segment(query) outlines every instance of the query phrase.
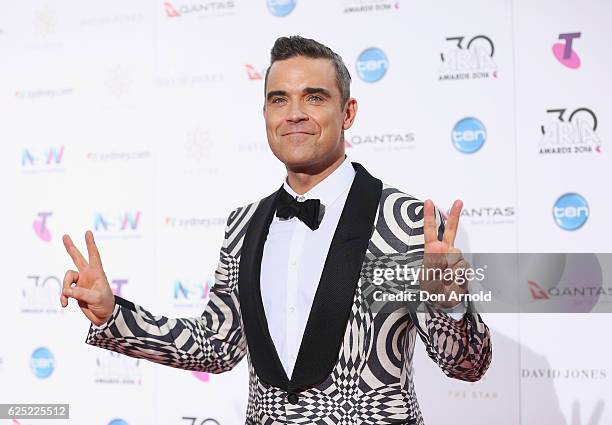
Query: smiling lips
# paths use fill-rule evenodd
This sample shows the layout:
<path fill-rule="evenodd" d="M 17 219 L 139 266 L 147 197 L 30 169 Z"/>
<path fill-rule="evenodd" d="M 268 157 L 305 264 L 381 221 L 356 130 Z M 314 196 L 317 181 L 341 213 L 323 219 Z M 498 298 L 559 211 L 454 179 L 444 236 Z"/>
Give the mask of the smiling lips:
<path fill-rule="evenodd" d="M 303 131 L 289 131 L 291 132 L 283 133 L 282 136 L 286 136 L 294 134 L 302 134 L 313 135 L 314 133 Z"/>

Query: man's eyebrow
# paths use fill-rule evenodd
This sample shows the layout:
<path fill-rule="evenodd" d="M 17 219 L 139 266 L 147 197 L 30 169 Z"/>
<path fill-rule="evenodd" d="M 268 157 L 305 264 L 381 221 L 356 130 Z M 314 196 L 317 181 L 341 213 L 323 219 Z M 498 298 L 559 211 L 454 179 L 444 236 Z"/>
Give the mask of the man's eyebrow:
<path fill-rule="evenodd" d="M 307 87 L 303 89 L 303 94 L 320 94 L 326 97 L 331 98 L 332 96 L 330 91 L 324 88 L 318 87 Z M 283 90 L 275 90 L 267 93 L 266 98 L 269 102 L 274 96 L 286 96 L 289 94 Z"/>
<path fill-rule="evenodd" d="M 272 99 L 273 97 L 278 96 L 286 96 L 287 94 L 287 92 L 282 90 L 274 90 L 276 91 L 271 91 L 267 94 L 266 98 L 268 101 Z"/>
<path fill-rule="evenodd" d="M 316 87 L 307 87 L 302 91 L 306 94 L 321 94 L 329 98 L 333 97 L 332 96 L 330 91 L 324 88 Z"/>

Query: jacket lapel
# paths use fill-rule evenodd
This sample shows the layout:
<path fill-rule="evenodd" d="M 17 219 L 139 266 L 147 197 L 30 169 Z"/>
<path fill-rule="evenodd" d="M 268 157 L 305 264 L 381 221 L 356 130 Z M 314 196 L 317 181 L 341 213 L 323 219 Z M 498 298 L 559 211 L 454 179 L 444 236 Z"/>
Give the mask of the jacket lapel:
<path fill-rule="evenodd" d="M 279 388 L 287 388 L 289 380 L 280 360 L 269 331 L 262 300 L 260 288 L 260 274 L 264 245 L 275 210 L 276 198 L 279 192 L 277 191 L 262 200 L 251 218 L 245 235 L 241 252 L 238 283 L 239 289 L 240 308 L 251 361 L 254 368 L 259 378 L 264 382 Z"/>
<path fill-rule="evenodd" d="M 264 245 L 275 210 L 277 191 L 262 200 L 251 218 L 245 236 L 241 252 L 238 284 L 239 288 L 240 307 L 251 361 L 257 375 L 263 382 L 289 391 L 313 386 L 324 380 L 331 372 L 336 362 L 352 307 L 354 295 L 362 264 L 374 226 L 382 191 L 382 182 L 372 176 L 359 163 L 352 163 L 356 173 L 337 227 L 332 240 L 306 326 L 291 380 L 287 377 L 271 337 L 265 315 L 260 288 L 261 263 Z"/>
<path fill-rule="evenodd" d="M 353 163 L 356 173 L 337 227 L 332 240 L 306 326 L 289 386 L 289 390 L 305 388 L 321 383 L 331 372 L 337 361 L 339 352 L 352 307 L 354 295 L 364 257 L 373 231 L 382 191 L 382 182 L 372 176 L 359 163 Z"/>

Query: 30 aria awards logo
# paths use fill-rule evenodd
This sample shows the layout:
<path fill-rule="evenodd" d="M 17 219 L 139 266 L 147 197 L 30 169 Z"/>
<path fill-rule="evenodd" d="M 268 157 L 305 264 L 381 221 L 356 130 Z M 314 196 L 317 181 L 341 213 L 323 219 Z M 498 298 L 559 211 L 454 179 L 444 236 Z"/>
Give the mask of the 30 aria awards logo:
<path fill-rule="evenodd" d="M 493 59 L 495 52 L 495 47 L 493 41 L 487 35 L 476 35 L 469 39 L 463 36 L 446 37 L 448 49 L 440 53 L 440 57 L 442 63 L 439 69 L 439 81 L 485 79 L 498 78 L 498 69 L 497 65 Z"/>
<path fill-rule="evenodd" d="M 31 370 L 37 378 L 44 379 L 48 378 L 53 372 L 55 367 L 55 359 L 52 353 L 48 348 L 44 347 L 38 347 L 32 354 L 30 360 L 30 366 Z"/>
<path fill-rule="evenodd" d="M 539 154 L 566 154 L 601 153 L 601 141 L 597 134 L 598 123 L 598 119 L 594 111 L 585 107 L 581 107 L 576 109 L 567 111 L 567 108 L 549 109 L 545 112 L 553 117 L 548 123 L 541 125 L 541 131 L 542 135 L 539 145 Z"/>
<path fill-rule="evenodd" d="M 296 5 L 296 0 L 267 0 L 267 6 L 269 11 L 275 16 L 279 17 L 283 17 L 289 15 L 294 9 Z"/>
<path fill-rule="evenodd" d="M 575 40 L 581 37 L 581 32 L 575 32 L 573 33 L 563 33 L 559 34 L 558 39 L 562 41 L 561 43 L 555 43 L 552 47 L 552 51 L 555 58 L 563 65 L 571 69 L 578 69 L 581 65 L 581 61 L 579 56 L 572 48 Z"/>
<path fill-rule="evenodd" d="M 380 49 L 375 47 L 371 47 L 361 52 L 356 62 L 356 68 L 358 76 L 364 81 L 370 83 L 376 82 L 383 78 L 387 71 L 389 64 L 386 54 Z"/>
<path fill-rule="evenodd" d="M 365 13 L 370 12 L 391 11 L 395 11 L 399 10 L 400 6 L 400 1 L 398 0 L 344 0 L 342 7 L 343 7 L 343 13 Z"/>
<path fill-rule="evenodd" d="M 220 424 L 216 419 L 210 418 L 206 418 L 191 416 L 182 416 L 182 421 L 183 419 L 185 425 L 220 425 Z"/>
<path fill-rule="evenodd" d="M 590 214 L 590 210 L 586 200 L 584 197 L 577 193 L 566 193 L 558 198 L 554 204 L 553 209 L 553 217 L 556 224 L 562 229 L 570 231 L 576 230 L 582 227 L 586 222 Z"/>
<path fill-rule="evenodd" d="M 473 117 L 465 117 L 455 124 L 451 133 L 451 139 L 454 146 L 460 153 L 470 154 L 474 153 L 481 149 L 485 142 L 487 137 L 485 125 L 478 119 Z"/>
<path fill-rule="evenodd" d="M 20 312 L 26 314 L 63 314 L 64 310 L 59 305 L 57 301 L 61 293 L 62 281 L 59 276 L 43 274 L 31 274 L 26 276 L 26 280 L 21 289 L 21 308 Z"/>
<path fill-rule="evenodd" d="M 141 368 L 141 360 L 113 352 L 106 351 L 99 354 L 96 360 L 96 367 L 94 373 L 94 381 L 96 384 L 141 385 L 143 380 Z"/>

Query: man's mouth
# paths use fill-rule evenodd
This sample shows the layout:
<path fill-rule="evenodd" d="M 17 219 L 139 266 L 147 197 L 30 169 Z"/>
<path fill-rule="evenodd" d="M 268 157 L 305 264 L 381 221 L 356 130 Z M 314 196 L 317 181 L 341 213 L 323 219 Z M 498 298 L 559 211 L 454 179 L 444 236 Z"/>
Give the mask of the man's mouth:
<path fill-rule="evenodd" d="M 294 134 L 302 134 L 313 135 L 314 133 L 307 132 L 303 131 L 290 131 L 292 132 L 289 132 L 282 134 L 282 136 L 286 136 Z"/>

